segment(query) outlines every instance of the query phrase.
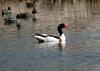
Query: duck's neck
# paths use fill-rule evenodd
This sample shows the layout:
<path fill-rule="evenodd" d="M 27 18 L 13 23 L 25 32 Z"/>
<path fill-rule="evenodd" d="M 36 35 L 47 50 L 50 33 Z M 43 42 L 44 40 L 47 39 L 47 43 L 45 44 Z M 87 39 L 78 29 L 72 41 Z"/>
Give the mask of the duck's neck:
<path fill-rule="evenodd" d="M 58 31 L 60 35 L 60 39 L 63 41 L 67 40 L 66 39 L 65 35 L 62 31 L 62 28 L 58 28 Z"/>
<path fill-rule="evenodd" d="M 58 27 L 58 31 L 61 37 L 62 33 L 63 35 L 62 28 L 61 27 Z"/>
<path fill-rule="evenodd" d="M 62 28 L 60 27 L 58 27 L 58 31 L 60 35 L 60 39 L 63 41 L 67 40 L 66 39 L 65 35 L 62 31 Z"/>
<path fill-rule="evenodd" d="M 62 41 L 66 41 L 65 33 L 64 35 L 63 33 L 60 37 L 60 38 Z"/>
<path fill-rule="evenodd" d="M 59 32 L 60 36 L 63 34 L 62 30 L 57 31 Z"/>

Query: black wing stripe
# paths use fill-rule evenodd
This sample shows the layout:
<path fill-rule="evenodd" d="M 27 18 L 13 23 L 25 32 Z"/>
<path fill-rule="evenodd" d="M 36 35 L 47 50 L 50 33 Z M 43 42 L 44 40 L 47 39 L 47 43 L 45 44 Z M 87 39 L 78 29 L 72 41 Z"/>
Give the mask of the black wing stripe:
<path fill-rule="evenodd" d="M 60 37 L 52 35 L 48 35 L 48 36 L 54 37 L 58 39 L 60 39 Z"/>
<path fill-rule="evenodd" d="M 43 37 L 48 37 L 46 35 L 42 35 L 42 34 L 35 33 L 35 35 Z"/>

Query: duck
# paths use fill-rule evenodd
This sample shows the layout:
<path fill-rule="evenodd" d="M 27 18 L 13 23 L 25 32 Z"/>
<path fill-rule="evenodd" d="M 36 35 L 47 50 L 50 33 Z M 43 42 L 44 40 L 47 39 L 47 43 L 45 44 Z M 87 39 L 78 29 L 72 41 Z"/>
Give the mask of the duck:
<path fill-rule="evenodd" d="M 36 14 L 37 12 L 36 8 L 34 7 L 32 11 L 32 14 Z"/>
<path fill-rule="evenodd" d="M 20 13 L 16 15 L 16 18 L 19 19 L 27 19 L 28 16 L 27 13 Z"/>
<path fill-rule="evenodd" d="M 29 2 L 26 2 L 26 7 L 28 8 L 32 8 L 33 7 L 33 3 Z"/>
<path fill-rule="evenodd" d="M 7 7 L 9 8 L 6 10 L 2 10 L 2 16 L 8 16 L 12 15 L 12 12 L 11 7 Z"/>
<path fill-rule="evenodd" d="M 66 24 L 62 23 L 58 25 L 57 29 L 60 35 L 60 37 L 52 35 L 45 34 L 41 34 L 35 33 L 34 38 L 35 38 L 40 42 L 56 42 L 60 43 L 61 42 L 65 42 L 66 40 L 66 39 L 65 35 L 62 31 L 63 28 L 68 29 L 70 25 L 68 24 Z"/>
<path fill-rule="evenodd" d="M 26 12 L 24 13 L 20 13 L 16 15 L 16 18 L 19 19 L 24 19 L 33 18 L 33 14 L 30 12 Z"/>

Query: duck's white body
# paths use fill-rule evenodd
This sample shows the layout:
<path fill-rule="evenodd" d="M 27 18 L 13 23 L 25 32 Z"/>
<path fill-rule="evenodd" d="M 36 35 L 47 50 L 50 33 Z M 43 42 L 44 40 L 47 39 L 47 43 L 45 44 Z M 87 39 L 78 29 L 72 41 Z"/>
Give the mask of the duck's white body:
<path fill-rule="evenodd" d="M 54 36 L 50 35 L 42 34 L 40 35 L 35 35 L 34 37 L 39 40 L 45 42 L 59 42 L 66 41 L 66 38 L 64 34 L 63 34 L 59 37 Z"/>
<path fill-rule="evenodd" d="M 61 42 L 65 42 L 66 40 L 66 38 L 63 32 L 62 33 L 62 28 L 68 28 L 68 24 L 66 27 L 65 24 L 60 24 L 58 27 L 58 32 L 60 33 L 60 37 L 55 36 L 51 35 L 43 34 L 35 34 L 35 36 L 33 36 L 41 42 L 59 42 L 57 43 Z"/>

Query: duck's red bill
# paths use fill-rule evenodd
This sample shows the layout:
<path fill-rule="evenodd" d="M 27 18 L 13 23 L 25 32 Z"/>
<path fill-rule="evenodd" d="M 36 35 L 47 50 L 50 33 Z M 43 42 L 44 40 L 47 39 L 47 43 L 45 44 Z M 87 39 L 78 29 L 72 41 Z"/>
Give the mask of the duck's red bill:
<path fill-rule="evenodd" d="M 66 29 L 70 28 L 70 24 L 65 24 L 65 29 Z"/>

